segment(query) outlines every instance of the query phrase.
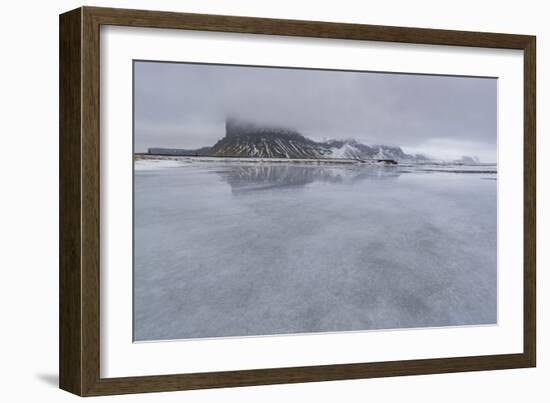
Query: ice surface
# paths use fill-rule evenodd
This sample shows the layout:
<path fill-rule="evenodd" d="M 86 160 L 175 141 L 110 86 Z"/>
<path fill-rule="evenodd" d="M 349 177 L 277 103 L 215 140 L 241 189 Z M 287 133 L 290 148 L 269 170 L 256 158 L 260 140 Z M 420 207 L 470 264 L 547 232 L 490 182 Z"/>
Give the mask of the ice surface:
<path fill-rule="evenodd" d="M 482 166 L 469 172 L 462 166 L 429 169 L 424 166 L 366 166 L 201 162 L 192 162 L 153 170 L 135 170 L 134 337 L 137 341 L 170 339 L 462 325 L 495 324 L 497 315 L 496 179 L 495 166 Z"/>

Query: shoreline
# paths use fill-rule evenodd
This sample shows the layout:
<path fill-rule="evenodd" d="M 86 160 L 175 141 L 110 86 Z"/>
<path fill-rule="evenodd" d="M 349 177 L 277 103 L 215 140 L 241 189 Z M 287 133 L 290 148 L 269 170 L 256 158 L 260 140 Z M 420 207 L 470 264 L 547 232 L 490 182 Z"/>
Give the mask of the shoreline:
<path fill-rule="evenodd" d="M 212 162 L 258 163 L 285 163 L 308 164 L 347 164 L 387 166 L 397 165 L 397 162 L 390 160 L 370 160 L 348 159 L 338 159 L 332 158 L 314 159 L 278 158 L 246 157 L 231 157 L 209 156 L 189 156 L 167 155 L 141 154 L 134 154 L 134 161 L 145 160 L 162 160 L 185 161 Z"/>

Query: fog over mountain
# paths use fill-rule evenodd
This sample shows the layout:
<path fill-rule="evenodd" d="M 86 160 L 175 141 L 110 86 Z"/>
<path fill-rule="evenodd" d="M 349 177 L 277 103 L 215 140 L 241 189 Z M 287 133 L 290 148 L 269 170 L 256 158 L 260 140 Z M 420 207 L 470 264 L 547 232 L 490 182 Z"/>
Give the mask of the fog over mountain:
<path fill-rule="evenodd" d="M 195 156 L 275 158 L 280 159 L 351 159 L 366 162 L 367 160 L 382 163 L 395 164 L 399 162 L 426 162 L 430 160 L 422 154 L 406 154 L 399 146 L 377 145 L 366 145 L 354 140 L 337 140 L 315 141 L 304 136 L 295 130 L 279 127 L 260 125 L 229 116 L 225 124 L 225 136 L 213 145 L 196 149 L 164 148 L 154 147 L 148 149 L 148 153 L 154 155 L 175 156 Z M 466 163 L 477 163 L 476 158 L 465 156 L 459 162 Z"/>
<path fill-rule="evenodd" d="M 152 62 L 135 62 L 134 70 L 135 122 L 135 152 L 145 152 L 150 147 L 160 147 L 194 149 L 213 145 L 225 136 L 225 123 L 229 115 L 262 125 L 290 128 L 315 141 L 354 139 L 367 145 L 380 144 L 400 146 L 404 152 L 412 154 L 420 153 L 438 159 L 459 159 L 464 156 L 477 157 L 484 162 L 496 162 L 497 118 L 497 79 L 481 78 L 337 71 Z"/>

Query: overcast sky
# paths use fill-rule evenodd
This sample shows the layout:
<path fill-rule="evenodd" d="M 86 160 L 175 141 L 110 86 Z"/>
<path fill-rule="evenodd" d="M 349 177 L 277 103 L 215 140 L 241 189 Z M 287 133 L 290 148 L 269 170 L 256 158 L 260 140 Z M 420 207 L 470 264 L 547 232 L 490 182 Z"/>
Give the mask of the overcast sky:
<path fill-rule="evenodd" d="M 235 116 L 255 122 L 292 128 L 313 139 L 355 139 L 368 144 L 400 145 L 407 153 L 422 153 L 436 158 L 449 159 L 459 158 L 464 155 L 479 157 L 484 162 L 496 162 L 497 112 L 497 79 L 317 70 L 208 65 L 179 63 L 135 62 L 135 151 L 142 152 L 152 147 L 195 148 L 212 145 L 225 134 L 224 124 L 226 116 Z"/>

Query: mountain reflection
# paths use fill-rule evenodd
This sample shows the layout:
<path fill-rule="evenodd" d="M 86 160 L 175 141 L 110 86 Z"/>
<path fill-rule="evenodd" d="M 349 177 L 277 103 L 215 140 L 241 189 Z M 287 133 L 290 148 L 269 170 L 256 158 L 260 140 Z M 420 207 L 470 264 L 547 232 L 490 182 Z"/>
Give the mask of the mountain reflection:
<path fill-rule="evenodd" d="M 228 166 L 223 171 L 217 171 L 221 178 L 229 184 L 233 193 L 241 193 L 259 191 L 280 188 L 302 187 L 313 182 L 323 182 L 336 184 L 345 183 L 352 183 L 365 180 L 387 180 L 394 179 L 400 176 L 399 168 L 388 166 L 368 166 L 364 165 L 342 166 L 300 165 L 279 163 L 269 165 L 261 164 Z"/>

